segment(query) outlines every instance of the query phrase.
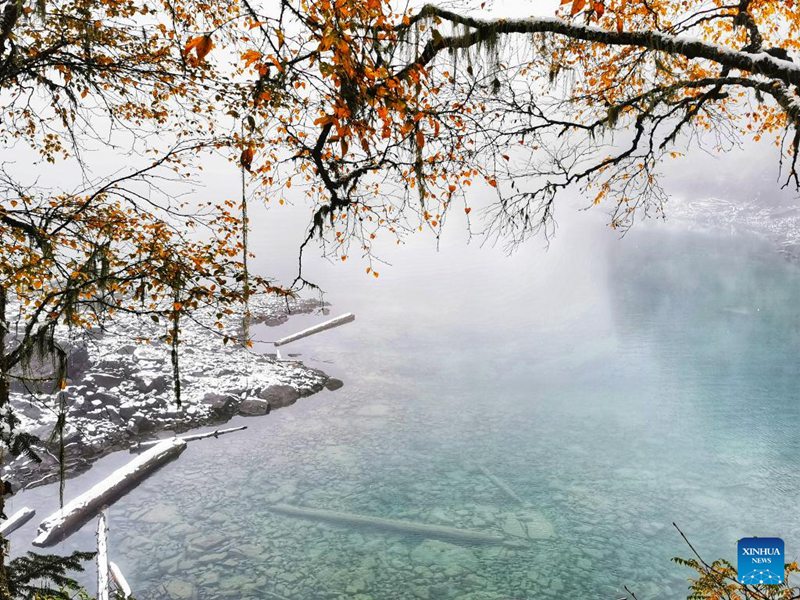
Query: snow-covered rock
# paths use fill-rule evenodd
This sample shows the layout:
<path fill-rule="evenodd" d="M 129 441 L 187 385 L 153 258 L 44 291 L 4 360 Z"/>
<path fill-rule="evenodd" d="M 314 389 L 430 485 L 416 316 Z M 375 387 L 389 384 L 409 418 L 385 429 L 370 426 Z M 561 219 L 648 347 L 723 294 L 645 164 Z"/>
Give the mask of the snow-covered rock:
<path fill-rule="evenodd" d="M 222 335 L 236 337 L 242 314 L 231 315 L 218 336 L 211 325 L 215 319 L 213 313 L 205 323 L 202 315 L 196 320 L 184 319 L 181 326 L 180 360 L 182 389 L 180 407 L 175 401 L 169 347 L 161 340 L 167 325 L 128 315 L 118 315 L 104 333 L 79 338 L 67 330 L 58 332 L 70 349 L 68 385 L 64 392 L 70 445 L 66 459 L 68 475 L 85 470 L 92 461 L 116 449 L 126 448 L 144 436 L 166 430 L 181 432 L 199 426 L 223 422 L 240 412 L 244 414 L 266 414 L 269 410 L 293 404 L 299 398 L 321 390 L 329 380 L 325 374 L 295 361 L 278 361 L 235 343 L 223 344 Z M 19 428 L 47 440 L 56 425 L 59 403 L 56 395 L 44 389 L 39 393 L 17 388 L 12 392 L 11 401 L 21 421 Z M 23 455 L 3 466 L 3 478 L 11 483 L 13 488 L 49 483 L 59 477 L 58 464 L 54 457 L 59 435 L 49 445 L 44 442 L 40 454 L 46 459 L 39 465 Z M 310 300 L 291 300 L 287 309 L 284 299 L 265 297 L 251 303 L 252 323 L 278 324 L 285 322 L 289 314 L 322 310 L 322 303 Z"/>

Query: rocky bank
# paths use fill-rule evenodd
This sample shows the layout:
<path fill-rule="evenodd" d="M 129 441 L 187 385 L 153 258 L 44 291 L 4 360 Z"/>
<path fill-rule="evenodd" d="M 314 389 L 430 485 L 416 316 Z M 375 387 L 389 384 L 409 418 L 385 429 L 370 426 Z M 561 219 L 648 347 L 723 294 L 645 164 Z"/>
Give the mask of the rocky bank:
<path fill-rule="evenodd" d="M 182 322 L 180 353 L 182 394 L 180 407 L 175 401 L 169 347 L 162 341 L 164 326 L 143 318 L 126 315 L 115 319 L 106 330 L 79 334 L 64 330 L 57 334 L 69 352 L 68 385 L 63 392 L 66 420 L 63 436 L 65 474 L 69 476 L 85 471 L 93 461 L 115 450 L 127 448 L 139 441 L 166 431 L 182 432 L 196 427 L 225 422 L 235 415 L 258 416 L 291 404 L 326 387 L 336 390 L 342 383 L 294 360 L 279 360 L 273 355 L 260 354 L 233 342 L 223 344 L 222 336 L 212 332 L 210 315 Z M 41 441 L 35 449 L 43 461 L 39 463 L 26 456 L 20 456 L 3 466 L 3 478 L 11 483 L 13 490 L 49 483 L 59 478 L 59 436 L 55 433 L 61 399 L 49 389 L 37 391 L 17 385 L 12 388 L 11 403 L 21 421 L 20 428 L 37 436 Z M 323 303 L 315 300 L 263 297 L 253 301 L 251 308 L 253 327 L 259 324 L 276 325 L 285 322 L 291 314 L 325 312 Z M 242 314 L 234 314 L 226 321 L 223 333 L 235 334 L 241 322 Z"/>

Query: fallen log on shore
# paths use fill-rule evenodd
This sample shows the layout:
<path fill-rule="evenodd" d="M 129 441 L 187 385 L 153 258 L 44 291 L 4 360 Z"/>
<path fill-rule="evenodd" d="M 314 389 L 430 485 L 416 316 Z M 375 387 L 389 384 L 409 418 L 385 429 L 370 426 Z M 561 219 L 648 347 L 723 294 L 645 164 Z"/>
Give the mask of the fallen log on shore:
<path fill-rule="evenodd" d="M 41 522 L 38 529 L 38 534 L 32 543 L 39 547 L 52 545 L 79 528 L 95 515 L 103 507 L 111 504 L 132 487 L 158 468 L 178 456 L 186 447 L 186 442 L 179 439 L 169 439 L 161 442 L 143 453 L 76 498 Z"/>
<path fill-rule="evenodd" d="M 0 535 L 5 536 L 19 528 L 32 518 L 35 514 L 35 510 L 28 507 L 23 507 L 0 524 Z"/>
<path fill-rule="evenodd" d="M 213 437 L 218 437 L 222 435 L 247 429 L 247 426 L 240 426 L 226 429 L 218 429 L 212 432 L 207 432 L 187 435 L 155 440 L 140 442 L 131 447 L 131 451 L 137 451 L 155 446 L 156 445 L 165 441 L 176 440 L 181 440 L 186 442 Z"/>
<path fill-rule="evenodd" d="M 355 320 L 355 315 L 352 313 L 347 313 L 322 323 L 308 328 L 296 333 L 273 342 L 276 347 L 307 337 L 317 333 L 337 327 Z"/>
<path fill-rule="evenodd" d="M 519 542 L 509 540 L 503 537 L 482 532 L 414 522 L 389 519 L 328 510 L 294 506 L 286 504 L 275 504 L 267 508 L 273 512 L 306 519 L 323 521 L 359 527 L 367 527 L 428 538 L 433 538 L 456 542 L 478 544 L 488 544 L 519 545 Z"/>

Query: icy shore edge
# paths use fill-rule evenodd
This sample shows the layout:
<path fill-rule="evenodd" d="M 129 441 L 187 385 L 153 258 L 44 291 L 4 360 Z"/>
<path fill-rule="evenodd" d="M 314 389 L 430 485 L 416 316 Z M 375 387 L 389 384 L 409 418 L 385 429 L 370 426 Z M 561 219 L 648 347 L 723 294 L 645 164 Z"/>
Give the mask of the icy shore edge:
<path fill-rule="evenodd" d="M 181 365 L 182 400 L 179 408 L 174 398 L 169 349 L 161 339 L 163 327 L 147 319 L 129 316 L 117 317 L 109 329 L 76 338 L 68 331 L 63 332 L 64 345 L 69 349 L 68 385 L 64 391 L 66 424 L 63 434 L 65 476 L 70 477 L 86 471 L 96 459 L 167 431 L 182 432 L 199 427 L 223 423 L 237 415 L 258 416 L 291 404 L 326 387 L 334 389 L 342 384 L 321 372 L 296 361 L 281 361 L 233 342 L 223 344 L 222 333 L 237 334 L 241 321 L 241 313 L 226 318 L 225 331 L 216 333 L 202 317 L 182 324 L 180 359 Z M 59 411 L 59 397 L 47 388 L 38 393 L 17 385 L 12 389 L 11 403 L 21 420 L 20 429 L 32 433 L 43 441 L 35 448 L 42 461 L 38 463 L 26 456 L 21 456 L 3 465 L 3 478 L 10 482 L 14 491 L 58 481 L 61 471 L 58 459 L 59 435 L 53 435 Z M 251 305 L 252 323 L 272 325 L 283 323 L 293 314 L 324 313 L 324 302 L 308 299 L 285 299 L 267 296 L 254 300 Z"/>

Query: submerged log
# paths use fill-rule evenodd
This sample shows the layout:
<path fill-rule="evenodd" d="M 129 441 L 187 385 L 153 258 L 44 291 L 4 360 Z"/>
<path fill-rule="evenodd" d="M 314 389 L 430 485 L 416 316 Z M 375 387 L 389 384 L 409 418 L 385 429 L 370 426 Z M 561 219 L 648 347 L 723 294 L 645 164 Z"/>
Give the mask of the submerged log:
<path fill-rule="evenodd" d="M 38 534 L 32 544 L 42 547 L 54 544 L 79 528 L 95 515 L 101 507 L 109 505 L 148 475 L 167 462 L 177 457 L 186 447 L 186 442 L 178 438 L 163 441 L 143 453 L 76 498 L 41 522 L 38 529 Z"/>
<path fill-rule="evenodd" d="M 109 561 L 109 572 L 113 583 L 118 591 L 122 596 L 126 600 L 132 596 L 132 590 L 130 586 L 122 573 L 121 569 L 113 561 Z"/>
<path fill-rule="evenodd" d="M 109 600 L 109 566 L 107 544 L 107 514 L 105 510 L 102 510 L 99 515 L 97 529 L 97 554 L 96 558 L 97 568 L 97 600 Z"/>
<path fill-rule="evenodd" d="M 222 435 L 247 429 L 247 426 L 240 426 L 226 429 L 219 429 L 212 432 L 207 432 L 195 434 L 191 434 L 182 436 L 176 436 L 172 438 L 166 438 L 167 441 L 174 440 L 181 440 L 186 442 L 213 437 L 218 437 Z M 154 446 L 165 441 L 164 439 L 140 442 L 135 445 L 131 449 L 132 451 L 136 451 Z"/>
<path fill-rule="evenodd" d="M 35 515 L 35 510 L 28 507 L 23 507 L 1 523 L 0 526 L 0 534 L 4 536 L 14 531 L 23 525 Z"/>
<path fill-rule="evenodd" d="M 531 503 L 521 498 L 508 484 L 498 477 L 496 476 L 484 466 L 477 462 L 476 464 L 477 469 L 499 489 L 503 492 L 510 498 L 519 504 L 527 508 L 531 508 L 532 507 Z"/>
<path fill-rule="evenodd" d="M 351 313 L 347 313 L 317 325 L 313 326 L 291 335 L 280 339 L 273 343 L 277 347 L 307 337 L 317 333 L 337 327 L 355 320 L 355 315 Z"/>
<path fill-rule="evenodd" d="M 481 532 L 450 527 L 398 520 L 320 509 L 300 507 L 284 504 L 277 504 L 267 507 L 273 512 L 306 519 L 317 520 L 353 526 L 368 527 L 428 538 L 434 538 L 463 543 L 516 545 L 518 544 L 499 536 Z"/>

